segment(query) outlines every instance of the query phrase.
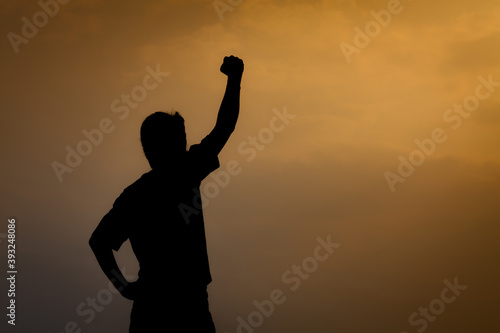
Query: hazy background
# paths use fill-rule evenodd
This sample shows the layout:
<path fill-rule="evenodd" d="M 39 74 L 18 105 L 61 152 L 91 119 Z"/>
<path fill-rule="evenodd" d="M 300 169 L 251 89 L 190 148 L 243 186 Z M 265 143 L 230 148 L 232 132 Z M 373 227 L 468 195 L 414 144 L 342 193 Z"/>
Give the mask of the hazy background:
<path fill-rule="evenodd" d="M 500 86 L 455 130 L 442 118 L 446 110 L 474 93 L 481 76 L 500 82 L 500 4 L 494 0 L 401 1 L 403 10 L 348 62 L 339 47 L 342 42 L 353 44 L 356 26 L 363 29 L 373 18 L 369 11 L 387 9 L 387 1 L 244 1 L 219 15 L 211 1 L 128 1 L 74 0 L 60 6 L 57 14 L 16 52 L 6 35 L 10 32 L 21 35 L 22 17 L 32 18 L 41 9 L 37 1 L 1 1 L 0 88 L 2 99 L 1 236 L 5 237 L 8 216 L 17 219 L 17 326 L 9 326 L 3 309 L 2 324 L 10 332 L 64 332 L 66 323 L 73 321 L 82 332 L 111 333 L 127 332 L 131 302 L 104 290 L 109 286 L 86 241 L 122 190 L 149 169 L 140 147 L 139 126 L 152 111 L 176 109 L 185 117 L 189 144 L 197 143 L 213 128 L 225 85 L 225 76 L 218 71 L 224 56 L 233 54 L 245 60 L 240 119 L 236 130 L 220 156 L 222 169 L 231 160 L 239 161 L 242 170 L 206 207 L 205 221 L 213 281 L 209 288 L 211 308 L 218 332 L 237 332 L 237 316 L 245 318 L 256 309 L 252 301 L 268 299 L 272 289 L 281 289 L 287 298 L 254 332 L 418 332 L 407 317 L 440 296 L 446 278 L 469 287 L 426 328 L 429 333 L 499 332 L 499 288 Z M 448 137 L 404 183 L 397 183 L 392 193 L 383 172 L 397 173 L 399 154 L 407 158 L 416 147 L 414 139 L 424 140 L 439 126 Z M 81 131 L 97 128 L 102 118 L 109 118 L 115 127 L 71 173 L 64 173 L 60 183 L 51 165 L 55 161 L 65 164 L 66 146 L 74 148 L 85 138 Z M 293 292 L 281 275 L 313 254 L 317 237 L 327 238 L 342 245 Z M 142 83 L 148 67 L 157 67 L 170 74 L 123 120 L 111 108 L 111 103 Z M 269 125 L 275 109 L 297 115 L 250 163 L 237 146 Z M 78 306 L 99 295 L 106 303 L 92 320 L 77 313 Z M 138 267 L 127 242 L 117 256 L 131 277 Z M 2 267 L 6 271 L 6 241 L 1 237 Z M 1 283 L 2 307 L 7 305 L 6 278 Z M 146 228 L 148 221 L 136 221 Z"/>

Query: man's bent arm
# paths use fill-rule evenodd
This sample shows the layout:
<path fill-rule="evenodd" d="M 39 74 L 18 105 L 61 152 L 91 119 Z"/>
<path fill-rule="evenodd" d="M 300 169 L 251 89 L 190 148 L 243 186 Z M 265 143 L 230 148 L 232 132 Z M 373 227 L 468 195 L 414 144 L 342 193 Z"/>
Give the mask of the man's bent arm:
<path fill-rule="evenodd" d="M 216 154 L 220 152 L 226 143 L 235 128 L 239 114 L 240 102 L 240 88 L 243 69 L 243 62 L 238 58 L 232 56 L 224 58 L 224 62 L 221 67 L 221 71 L 228 76 L 226 88 L 225 92 L 219 111 L 215 127 L 214 128 L 207 139 L 211 150 Z"/>
<path fill-rule="evenodd" d="M 126 280 L 118 266 L 112 248 L 103 244 L 97 237 L 93 236 L 89 239 L 89 244 L 101 268 L 105 274 L 112 283 L 115 288 L 125 297 L 129 299 L 133 299 L 130 288 L 131 284 Z"/>

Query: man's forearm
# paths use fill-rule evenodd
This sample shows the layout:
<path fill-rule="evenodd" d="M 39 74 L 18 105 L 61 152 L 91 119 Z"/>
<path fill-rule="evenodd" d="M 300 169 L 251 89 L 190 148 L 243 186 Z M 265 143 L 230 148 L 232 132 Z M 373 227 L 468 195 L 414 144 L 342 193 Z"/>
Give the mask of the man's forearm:
<path fill-rule="evenodd" d="M 216 127 L 232 132 L 234 130 L 239 114 L 241 76 L 228 76 L 227 83 L 225 92 L 219 111 L 216 124 Z"/>
<path fill-rule="evenodd" d="M 215 126 L 211 133 L 203 140 L 207 151 L 210 151 L 215 154 L 219 154 L 222 149 L 235 129 L 236 123 L 238 119 L 240 106 L 240 85 L 244 67 L 243 63 L 240 59 L 233 56 L 225 57 L 220 69 L 223 74 L 227 75 L 227 82 L 225 91 L 219 110 Z"/>
<path fill-rule="evenodd" d="M 95 245 L 90 245 L 100 266 L 102 270 L 118 291 L 120 292 L 128 282 L 127 282 L 117 264 L 112 249 L 106 249 L 99 247 Z"/>

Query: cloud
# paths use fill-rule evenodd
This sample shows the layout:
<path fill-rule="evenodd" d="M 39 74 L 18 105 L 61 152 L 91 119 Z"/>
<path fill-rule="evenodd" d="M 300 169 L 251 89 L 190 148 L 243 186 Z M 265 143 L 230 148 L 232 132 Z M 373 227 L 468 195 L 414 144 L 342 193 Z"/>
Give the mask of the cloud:
<path fill-rule="evenodd" d="M 206 209 L 207 235 L 215 282 L 211 287 L 212 309 L 222 331 L 236 331 L 236 317 L 251 312 L 253 299 L 264 299 L 273 288 L 284 288 L 281 273 L 311 254 L 316 237 L 330 235 L 343 246 L 259 329 L 263 332 L 281 331 L 298 332 L 307 325 L 310 331 L 395 331 L 407 329 L 409 315 L 434 299 L 442 288 L 442 279 L 457 276 L 471 286 L 458 307 L 431 325 L 443 332 L 460 332 L 461 318 L 496 327 L 488 313 L 498 277 L 493 264 L 499 253 L 496 237 L 500 155 L 498 145 L 500 95 L 496 91 L 455 131 L 442 119 L 445 111 L 474 92 L 480 75 L 499 81 L 498 49 L 500 42 L 497 21 L 500 8 L 489 1 L 457 2 L 402 1 L 405 9 L 347 64 L 338 44 L 353 41 L 355 25 L 363 29 L 373 18 L 369 11 L 385 9 L 387 1 L 244 1 L 220 21 L 210 1 L 177 1 L 67 3 L 48 25 L 16 55 L 10 49 L 2 65 L 5 119 L 1 124 L 3 136 L 2 197 L 8 214 L 18 217 L 24 228 L 18 235 L 25 254 L 25 277 L 33 287 L 18 300 L 28 305 L 36 297 L 52 301 L 51 309 L 29 308 L 24 316 L 41 320 L 23 323 L 55 331 L 62 329 L 65 321 L 75 317 L 74 307 L 88 296 L 95 296 L 105 280 L 86 245 L 89 234 L 123 188 L 149 169 L 138 140 L 138 129 L 144 116 L 155 110 L 176 108 L 185 116 L 189 143 L 197 142 L 212 129 L 224 90 L 225 78 L 218 70 L 224 55 L 235 54 L 245 61 L 240 123 L 220 157 L 222 166 L 232 159 L 240 162 L 243 169 Z M 58 183 L 49 163 L 65 158 L 65 147 L 83 139 L 80 130 L 94 128 L 103 117 L 115 117 L 110 108 L 111 102 L 141 82 L 146 66 L 158 65 L 172 74 L 108 136 L 62 184 Z M 387 170 L 397 172 L 399 154 L 406 157 L 417 148 L 413 140 L 427 138 L 435 127 L 442 127 L 450 137 L 392 193 L 382 173 Z M 249 163 L 237 146 L 269 125 L 275 107 L 297 116 Z M 20 30 L 22 16 L 33 14 L 37 3 L 9 2 L 1 5 L 6 30 Z M 109 332 L 105 323 L 121 322 L 125 330 L 130 303 L 112 303 L 89 329 L 95 332 Z M 128 249 L 119 259 L 133 266 L 133 253 Z M 49 291 L 65 291 L 52 297 Z"/>

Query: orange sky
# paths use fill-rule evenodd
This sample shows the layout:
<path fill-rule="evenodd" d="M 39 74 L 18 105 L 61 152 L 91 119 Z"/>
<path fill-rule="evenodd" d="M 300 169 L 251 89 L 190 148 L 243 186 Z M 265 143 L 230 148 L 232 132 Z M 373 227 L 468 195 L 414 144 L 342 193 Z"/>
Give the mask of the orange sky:
<path fill-rule="evenodd" d="M 211 310 L 219 332 L 238 332 L 239 316 L 247 322 L 260 318 L 254 303 L 269 299 L 273 289 L 282 291 L 284 301 L 252 328 L 256 332 L 419 332 L 459 333 L 500 331 L 497 318 L 500 290 L 498 286 L 500 155 L 500 5 L 496 0 L 306 1 L 218 1 L 219 14 L 211 1 L 72 1 L 47 8 L 54 16 L 39 14 L 42 9 L 36 1 L 5 1 L 0 4 L 2 39 L 0 46 L 2 106 L 2 217 L 17 219 L 18 291 L 17 332 L 63 332 L 70 322 L 83 332 L 127 332 L 130 302 L 106 291 L 107 282 L 88 246 L 89 235 L 123 189 L 149 169 L 140 147 L 139 126 L 152 111 L 176 109 L 185 117 L 189 145 L 198 142 L 213 128 L 226 79 L 218 70 L 224 56 L 233 54 L 245 60 L 240 117 L 236 130 L 220 156 L 222 171 L 231 163 L 240 167 L 226 186 L 216 188 L 213 176 L 204 181 L 207 240 L 214 282 L 209 287 Z M 68 167 L 66 147 L 89 153 L 68 172 L 56 173 L 54 165 Z M 323 261 L 314 258 L 319 239 L 328 239 L 341 245 Z M 468 286 L 449 304 L 442 303 L 442 292 L 456 277 L 459 284 Z M 117 256 L 131 277 L 138 268 L 128 243 Z M 104 121 L 107 131 L 97 145 L 86 146 L 83 131 L 93 132 Z M 104 297 L 114 295 L 91 319 L 86 297 Z M 417 312 L 430 306 L 446 305 L 432 322 Z M 292 272 L 294 264 L 312 270 L 307 278 Z M 25 26 L 35 16 L 39 21 L 36 33 Z M 419 151 L 415 140 L 427 143 L 428 154 Z M 6 240 L 0 237 L 2 253 L 6 253 Z"/>

